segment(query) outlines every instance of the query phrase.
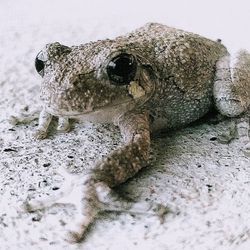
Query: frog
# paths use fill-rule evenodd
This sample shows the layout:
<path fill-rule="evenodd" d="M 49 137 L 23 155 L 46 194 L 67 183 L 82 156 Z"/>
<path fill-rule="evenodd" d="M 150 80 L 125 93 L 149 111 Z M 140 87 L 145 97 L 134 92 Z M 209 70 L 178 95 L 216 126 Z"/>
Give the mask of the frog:
<path fill-rule="evenodd" d="M 59 170 L 69 183 L 67 191 L 61 191 L 57 197 L 46 201 L 29 200 L 26 204 L 27 211 L 32 211 L 47 207 L 57 202 L 69 202 L 74 195 L 65 195 L 77 190 L 78 201 L 76 206 L 78 207 L 76 219 L 70 231 L 70 238 L 79 243 L 84 238 L 88 228 L 100 212 L 106 209 L 117 209 L 119 199 L 113 191 L 118 186 L 134 176 L 143 168 L 149 164 L 150 154 L 151 135 L 156 131 L 168 131 L 183 127 L 205 116 L 210 110 L 215 108 L 220 115 L 227 117 L 240 117 L 249 110 L 250 102 L 250 54 L 245 50 L 240 50 L 233 66 L 231 64 L 230 53 L 220 40 L 212 40 L 193 33 L 158 23 L 148 23 L 130 33 L 113 38 L 89 42 L 81 45 L 68 47 L 57 42 L 48 44 L 37 54 L 35 61 L 35 67 L 42 79 L 40 95 L 43 107 L 39 117 L 39 125 L 33 136 L 37 139 L 47 138 L 49 126 L 53 117 L 58 117 L 58 132 L 70 132 L 70 118 L 97 123 L 114 123 L 119 129 L 124 143 L 101 160 L 97 161 L 94 167 L 76 180 L 72 174 Z M 244 126 L 240 126 L 241 136 L 245 139 L 248 149 L 250 144 L 248 135 L 249 123 L 244 121 Z M 131 208 L 126 203 L 123 207 Z"/>

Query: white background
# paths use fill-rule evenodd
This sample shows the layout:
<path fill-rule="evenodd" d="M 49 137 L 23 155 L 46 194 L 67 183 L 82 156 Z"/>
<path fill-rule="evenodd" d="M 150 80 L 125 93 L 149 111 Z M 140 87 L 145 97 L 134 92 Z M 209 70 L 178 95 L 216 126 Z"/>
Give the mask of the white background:
<path fill-rule="evenodd" d="M 13 127 L 5 120 L 16 111 L 39 108 L 39 87 L 41 80 L 34 67 L 34 58 L 46 43 L 58 41 L 66 45 L 83 43 L 88 40 L 114 36 L 119 33 L 123 33 L 150 21 L 155 21 L 198 33 L 213 39 L 221 38 L 231 51 L 243 48 L 250 48 L 249 26 L 250 22 L 250 0 L 155 0 L 151 1 L 143 0 L 60 0 L 0 0 L 0 249 L 23 250 L 30 249 L 105 250 L 120 250 L 131 249 L 136 250 L 169 249 L 202 250 L 206 249 L 227 250 L 250 250 L 250 168 L 249 157 L 245 156 L 243 150 L 243 141 L 234 140 L 228 145 L 210 139 L 229 132 L 232 128 L 226 121 L 218 124 L 205 124 L 184 129 L 152 140 L 153 151 L 152 166 L 123 186 L 124 193 L 137 202 L 148 200 L 168 206 L 171 212 L 167 215 L 165 223 L 161 224 L 157 217 L 144 215 L 134 217 L 126 213 L 119 215 L 111 214 L 98 220 L 95 227 L 80 247 L 68 244 L 63 239 L 75 212 L 72 206 L 61 207 L 57 206 L 41 213 L 26 213 L 18 210 L 17 206 L 22 205 L 29 195 L 37 197 L 55 193 L 52 187 L 64 185 L 52 171 L 65 164 L 80 172 L 94 165 L 93 160 L 110 151 L 119 141 L 118 131 L 113 127 L 106 128 L 99 125 L 92 126 L 76 123 L 69 134 L 60 134 L 53 130 L 48 140 L 38 141 L 32 140 L 30 135 L 35 129 L 37 121 Z M 14 152 L 4 152 L 9 148 L 14 148 Z M 44 163 L 51 163 L 50 167 L 43 167 Z M 68 159 L 67 155 L 75 155 Z"/>
<path fill-rule="evenodd" d="M 1 0 L 0 5 L 0 28 L 6 25 L 11 26 L 9 24 L 18 25 L 25 30 L 24 26 L 31 21 L 36 25 L 49 25 L 53 23 L 61 23 L 61 25 L 78 22 L 91 29 L 91 24 L 93 21 L 110 22 L 117 26 L 121 26 L 126 31 L 144 24 L 146 22 L 155 21 L 180 28 L 200 34 L 213 39 L 220 38 L 230 51 L 234 51 L 240 48 L 246 48 L 250 51 L 250 4 L 249 0 L 211 0 L 207 1 L 201 0 L 155 0 L 151 1 L 143 0 L 125 0 L 123 1 L 115 0 L 46 0 L 18 0 Z M 107 34 L 113 34 L 107 31 Z"/>

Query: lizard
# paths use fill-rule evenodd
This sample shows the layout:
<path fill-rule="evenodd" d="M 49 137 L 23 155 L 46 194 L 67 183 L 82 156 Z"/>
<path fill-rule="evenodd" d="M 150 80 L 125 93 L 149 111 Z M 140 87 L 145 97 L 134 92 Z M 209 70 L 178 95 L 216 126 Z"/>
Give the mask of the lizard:
<path fill-rule="evenodd" d="M 99 212 L 104 210 L 105 206 L 111 206 L 119 200 L 112 192 L 113 188 L 126 181 L 148 164 L 150 145 L 150 136 L 154 131 L 175 129 L 185 126 L 202 117 L 215 107 L 222 116 L 233 117 L 238 117 L 248 111 L 250 104 L 250 54 L 242 49 L 238 54 L 235 65 L 231 66 L 230 54 L 220 40 L 214 41 L 196 34 L 157 23 L 149 23 L 132 32 L 114 39 L 108 39 L 91 42 L 77 46 L 68 47 L 57 42 L 48 44 L 38 54 L 35 60 L 35 68 L 42 78 L 40 96 L 43 103 L 43 109 L 40 114 L 38 127 L 34 134 L 35 139 L 45 139 L 52 117 L 58 117 L 58 130 L 68 132 L 70 127 L 69 122 L 70 118 L 100 123 L 113 123 L 118 126 L 124 141 L 123 145 L 112 152 L 104 159 L 96 163 L 92 170 L 79 178 L 80 182 L 77 193 L 79 197 L 77 221 L 70 232 L 72 239 L 78 242 L 83 239 L 87 229 Z M 56 202 L 64 200 L 65 193 L 62 189 L 58 196 L 48 201 L 27 201 L 26 207 L 29 212 L 51 205 Z M 239 129 L 246 142 L 246 147 L 250 148 L 248 133 L 249 125 L 246 121 Z M 75 178 L 63 171 L 62 175 L 67 179 L 71 190 Z"/>

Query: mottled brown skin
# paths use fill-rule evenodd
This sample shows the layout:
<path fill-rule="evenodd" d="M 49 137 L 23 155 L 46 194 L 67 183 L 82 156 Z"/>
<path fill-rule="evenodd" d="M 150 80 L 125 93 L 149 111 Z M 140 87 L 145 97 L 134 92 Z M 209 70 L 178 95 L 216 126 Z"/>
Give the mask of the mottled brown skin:
<path fill-rule="evenodd" d="M 119 126 L 121 130 L 121 133 L 125 141 L 125 145 L 112 152 L 108 157 L 96 165 L 93 170 L 94 174 L 98 180 L 104 181 L 108 186 L 113 187 L 119 184 L 125 182 L 129 178 L 134 176 L 142 167 L 147 165 L 149 157 L 150 138 L 149 123 L 149 117 L 147 113 L 129 113 L 123 116 L 119 121 Z"/>
<path fill-rule="evenodd" d="M 209 40 L 198 35 L 159 24 L 150 23 L 124 36 L 120 36 L 113 40 L 104 40 L 71 47 L 67 47 L 57 43 L 48 44 L 39 57 L 44 63 L 43 79 L 41 87 L 41 98 L 44 104 L 44 108 L 40 115 L 39 126 L 35 134 L 35 138 L 44 138 L 52 116 L 59 117 L 59 130 L 68 130 L 68 118 L 76 118 L 96 122 L 111 122 L 119 126 L 122 135 L 124 139 L 124 145 L 112 152 L 103 160 L 97 163 L 89 175 L 88 181 L 85 181 L 82 196 L 82 207 L 83 221 L 77 226 L 73 235 L 77 241 L 82 239 L 85 231 L 96 215 L 100 204 L 97 188 L 98 183 L 112 187 L 124 182 L 129 178 L 134 176 L 141 168 L 147 165 L 149 157 L 150 139 L 150 133 L 156 130 L 178 128 L 198 119 L 206 114 L 215 105 L 220 113 L 227 116 L 238 116 L 246 110 L 250 102 L 250 55 L 246 52 L 241 52 L 235 66 L 233 77 L 231 77 L 229 54 L 224 46 L 219 42 Z M 107 66 L 111 60 L 122 53 L 133 55 L 136 61 L 137 66 L 135 75 L 131 81 L 121 86 L 116 84 L 109 76 L 107 72 Z"/>

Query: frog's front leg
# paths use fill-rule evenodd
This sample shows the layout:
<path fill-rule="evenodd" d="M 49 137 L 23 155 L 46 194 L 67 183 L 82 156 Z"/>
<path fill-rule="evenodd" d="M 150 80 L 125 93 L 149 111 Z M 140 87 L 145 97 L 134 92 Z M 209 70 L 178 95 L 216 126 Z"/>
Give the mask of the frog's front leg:
<path fill-rule="evenodd" d="M 136 174 L 141 168 L 147 165 L 149 157 L 150 138 L 148 114 L 145 112 L 141 113 L 129 113 L 120 118 L 117 123 L 120 128 L 122 135 L 124 139 L 125 145 L 115 150 L 103 160 L 97 163 L 90 175 L 90 180 L 83 185 L 82 192 L 81 215 L 77 217 L 73 227 L 70 229 L 71 235 L 71 240 L 79 242 L 84 238 L 86 231 L 89 226 L 95 219 L 98 213 L 105 210 L 118 211 L 129 211 L 130 209 L 138 211 L 138 207 L 130 203 L 122 202 L 117 198 L 119 197 L 113 195 L 110 188 L 119 185 Z M 147 205 L 143 206 L 148 213 Z"/>
<path fill-rule="evenodd" d="M 76 178 L 64 171 L 60 171 L 60 174 L 64 176 L 67 185 L 55 196 L 48 199 L 33 200 L 25 202 L 25 207 L 27 211 L 32 211 L 50 206 L 56 203 L 71 203 L 75 205 L 76 209 L 75 217 L 67 227 L 67 229 L 70 233 L 66 239 L 72 242 L 78 242 L 83 240 L 89 227 L 97 217 L 100 212 L 105 211 L 114 211 L 134 213 L 143 213 L 157 216 L 162 220 L 164 215 L 168 211 L 165 206 L 157 204 L 150 204 L 143 202 L 137 203 L 129 202 L 119 197 L 111 188 L 124 182 L 129 178 L 133 176 L 143 167 L 147 165 L 149 157 L 150 138 L 148 114 L 146 112 L 136 113 L 127 114 L 118 119 L 117 123 L 123 136 L 125 145 L 115 150 L 103 160 L 96 164 L 93 170 L 82 176 Z"/>
<path fill-rule="evenodd" d="M 57 131 L 62 132 L 68 132 L 70 128 L 69 122 L 69 118 L 65 117 L 60 117 L 59 116 L 58 121 Z"/>
<path fill-rule="evenodd" d="M 42 108 L 44 109 L 40 112 L 39 119 L 39 123 L 38 127 L 32 136 L 36 139 L 43 139 L 47 137 L 47 132 L 50 124 L 53 117 L 54 116 L 47 112 L 45 108 Z M 58 121 L 57 131 L 62 132 L 68 132 L 70 128 L 69 121 L 70 120 L 66 117 L 60 117 L 59 116 Z"/>
<path fill-rule="evenodd" d="M 40 112 L 39 119 L 39 123 L 38 127 L 34 133 L 33 132 L 33 137 L 37 139 L 42 139 L 46 138 L 47 134 L 47 131 L 50 124 L 53 116 L 49 113 L 47 112 L 45 108 L 42 108 L 44 109 Z"/>
<path fill-rule="evenodd" d="M 147 112 L 143 112 L 141 113 L 129 113 L 120 118 L 117 122 L 124 140 L 125 145 L 112 152 L 107 158 L 97 164 L 93 171 L 96 179 L 97 179 L 107 184 L 111 187 L 118 185 L 124 182 L 131 177 L 132 177 L 143 167 L 147 165 L 149 157 L 150 137 L 149 124 L 149 120 Z"/>

